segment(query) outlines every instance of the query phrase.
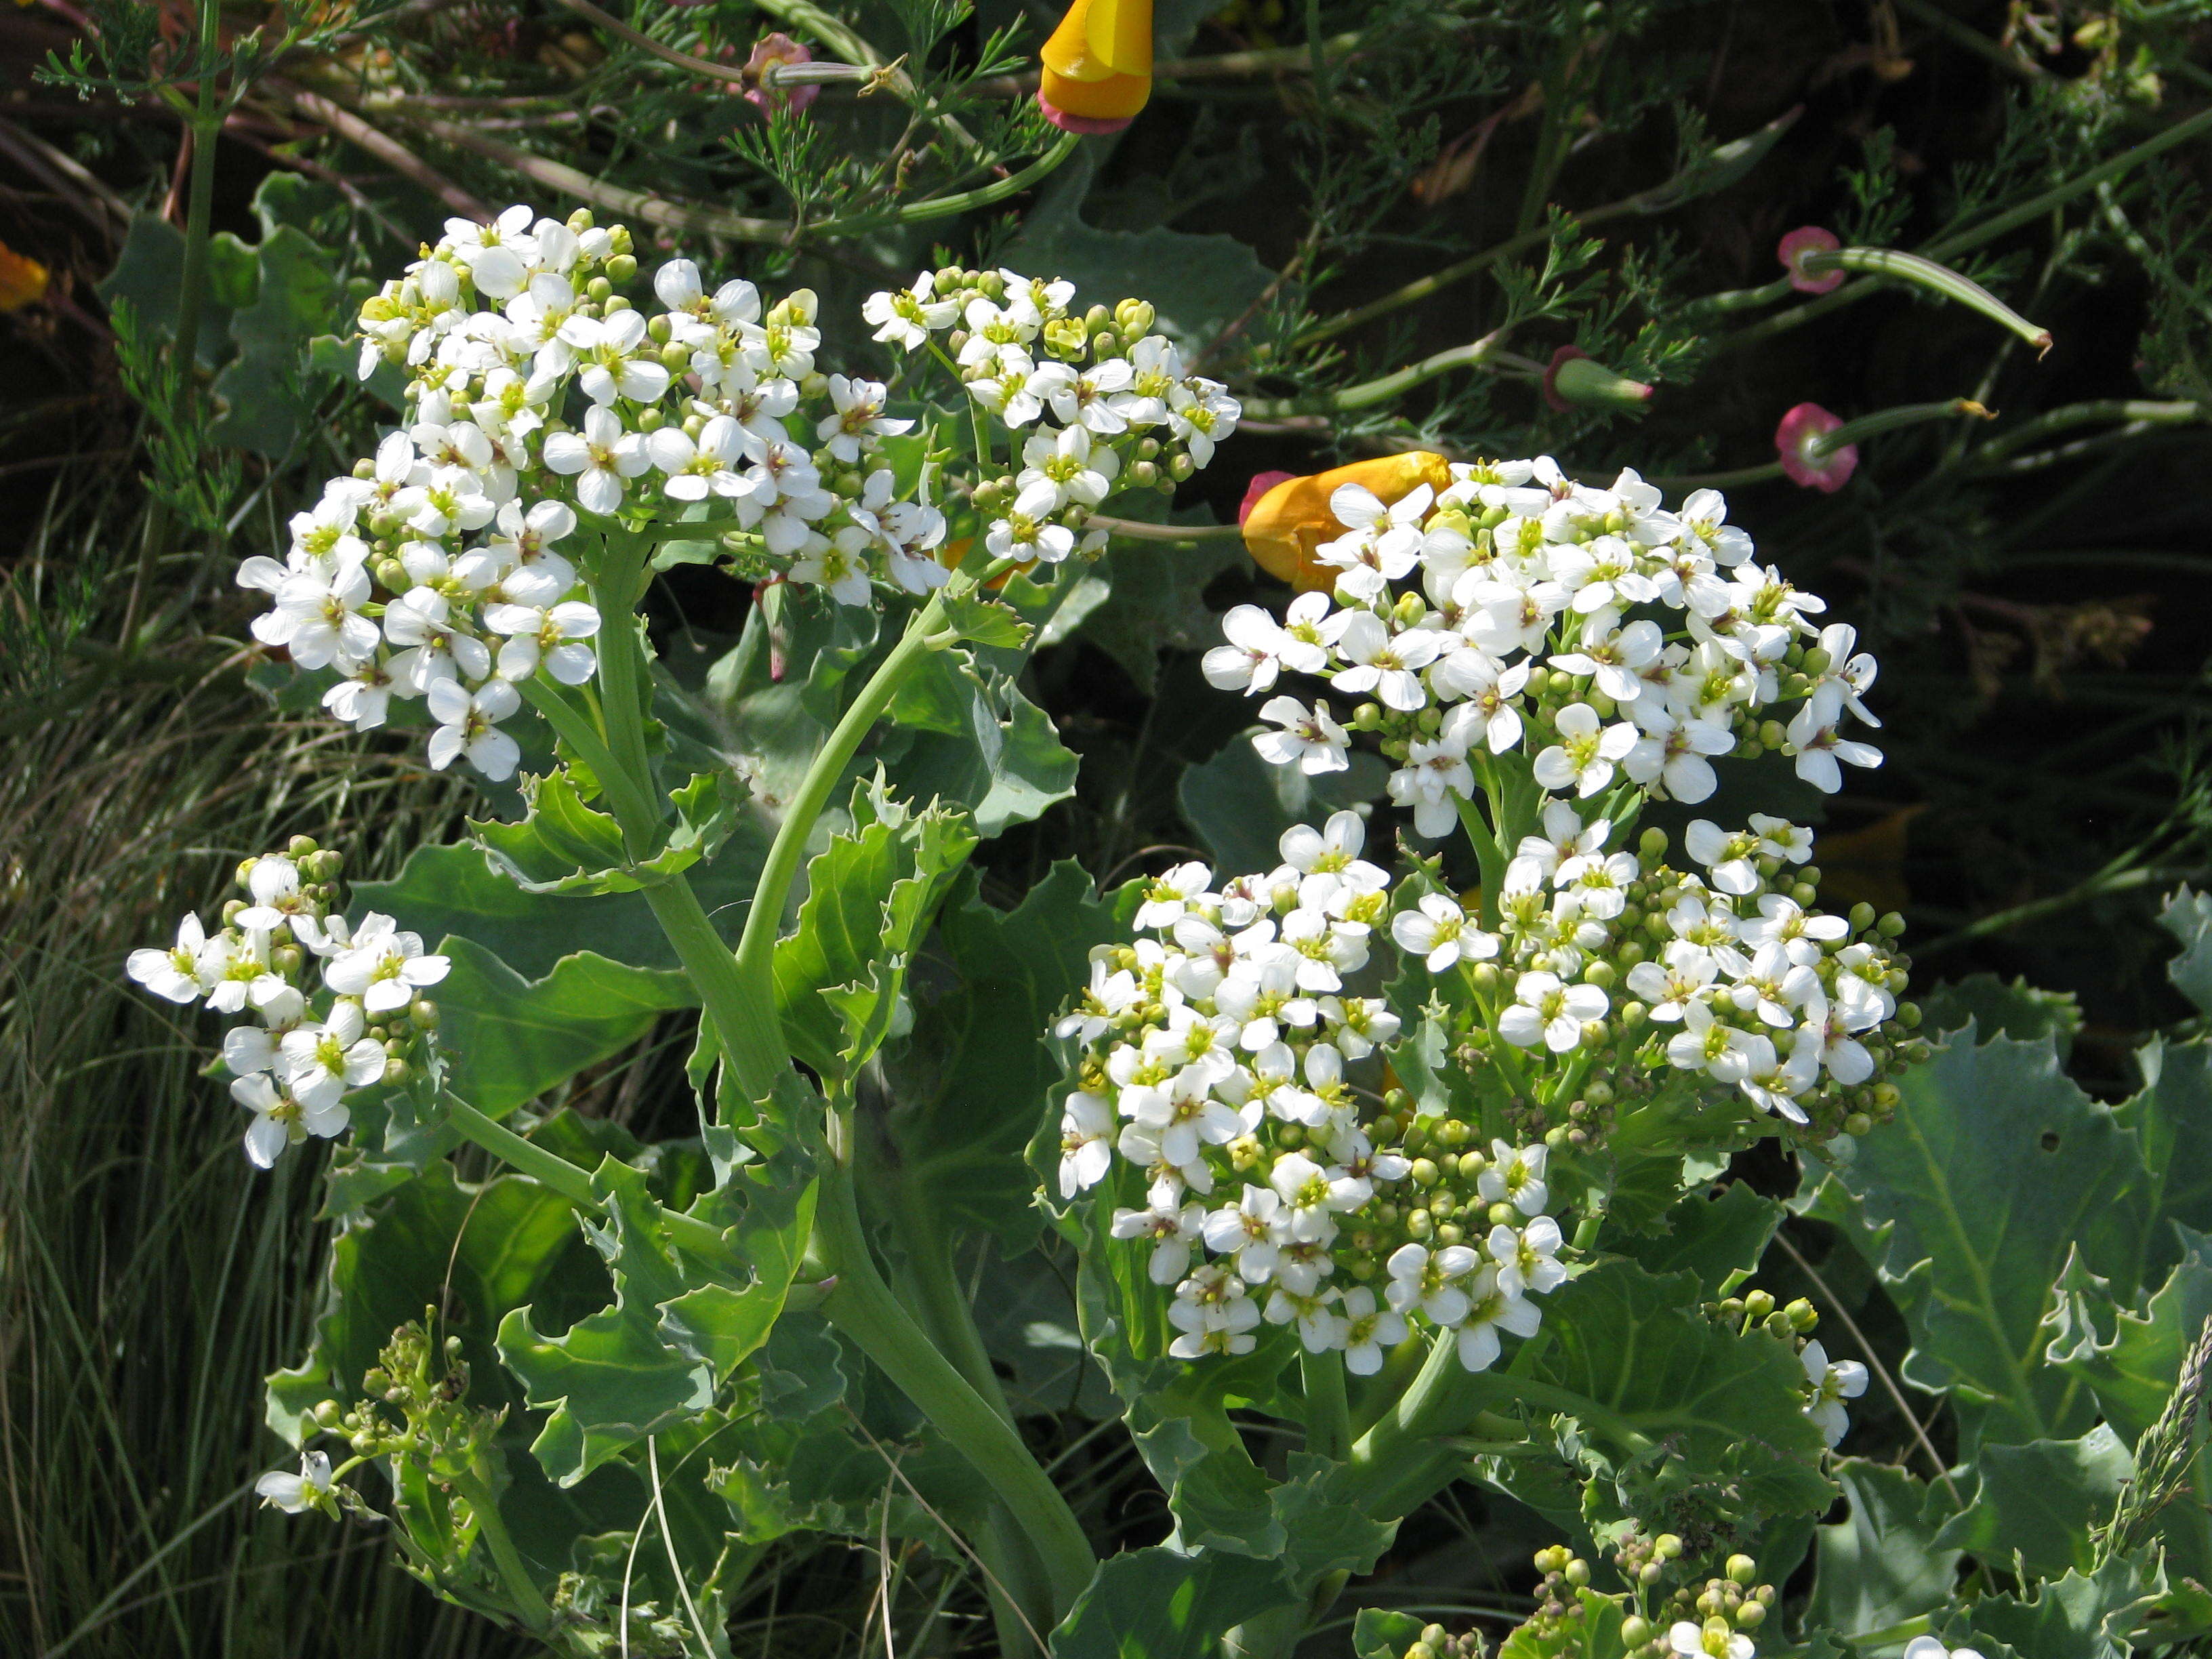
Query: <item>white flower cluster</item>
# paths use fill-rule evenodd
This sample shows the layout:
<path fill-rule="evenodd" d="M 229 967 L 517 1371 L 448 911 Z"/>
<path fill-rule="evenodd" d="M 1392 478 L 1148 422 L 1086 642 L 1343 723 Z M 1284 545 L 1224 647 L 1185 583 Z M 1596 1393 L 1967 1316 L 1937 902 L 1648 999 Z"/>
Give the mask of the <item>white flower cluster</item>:
<path fill-rule="evenodd" d="M 1811 834 L 1779 818 L 1753 814 L 1748 829 L 1733 834 L 1703 818 L 1688 826 L 1686 849 L 1705 874 L 1644 870 L 1635 854 L 1607 850 L 1613 826 L 1605 819 L 1586 822 L 1571 802 L 1553 799 L 1544 808 L 1543 833 L 1525 838 L 1505 871 L 1495 932 L 1486 931 L 1453 896 L 1431 891 L 1391 918 L 1393 940 L 1437 975 L 1475 963 L 1477 982 L 1500 1002 L 1493 1029 L 1503 1043 L 1563 1059 L 1613 1040 L 1605 1020 L 1616 1012 L 1664 1029 L 1644 1036 L 1652 1061 L 1735 1087 L 1757 1108 L 1802 1125 L 1809 1121 L 1802 1102 L 1827 1079 L 1842 1089 L 1866 1083 L 1877 1067 L 1862 1038 L 1893 1017 L 1903 978 L 1870 912 L 1854 921 L 1811 909 L 1815 890 L 1783 873 L 1809 858 Z M 1644 842 L 1656 857 L 1665 842 L 1655 830 Z"/>
<path fill-rule="evenodd" d="M 498 725 L 521 707 L 517 686 L 540 672 L 568 685 L 590 678 L 601 617 L 581 595 L 579 566 L 556 548 L 576 532 L 659 516 L 688 524 L 781 579 L 822 588 L 846 605 L 870 604 L 877 581 L 919 595 L 948 580 L 947 517 L 931 500 L 936 461 L 902 472 L 883 447 L 916 423 L 889 414 L 885 384 L 817 372 L 817 300 L 803 289 L 771 305 L 744 280 L 709 289 L 692 261 L 672 259 L 654 273 L 650 314 L 617 289 L 638 274 L 627 229 L 597 228 L 585 210 L 559 222 L 515 206 L 489 225 L 449 220 L 444 237 L 361 308 L 362 376 L 388 363 L 405 372 L 408 422 L 293 521 L 287 557 L 248 559 L 238 580 L 272 598 L 252 632 L 303 667 L 337 671 L 325 706 L 364 730 L 385 722 L 393 697 L 423 697 L 436 724 L 428 757 L 440 769 L 461 757 L 494 781 L 512 775 L 520 754 Z M 957 321 L 957 375 L 1021 444 L 1018 470 L 981 483 L 991 554 L 1055 562 L 1073 551 L 1085 516 L 1122 481 L 1173 486 L 1236 424 L 1236 407 L 1213 383 L 1185 376 L 1168 342 L 1116 324 L 1091 331 L 1065 312 L 1073 287 L 1005 272 L 942 272 L 866 303 L 878 338 L 912 347 Z M 1067 425 L 1022 435 L 1050 407 Z M 596 534 L 576 556 L 591 576 Z"/>
<path fill-rule="evenodd" d="M 222 927 L 210 934 L 193 913 L 182 918 L 173 946 L 137 949 L 126 960 L 128 975 L 152 993 L 179 1005 L 201 1001 L 219 1013 L 252 1017 L 228 1031 L 221 1048 L 234 1099 L 252 1115 L 244 1143 L 249 1160 L 264 1169 L 308 1134 L 328 1139 L 343 1132 L 350 1122 L 349 1095 L 404 1076 L 408 1018 L 428 1013 L 417 999 L 449 971 L 447 957 L 426 954 L 419 935 L 400 930 L 390 916 L 371 912 L 356 927 L 327 908 L 335 856 L 295 844 L 294 851 L 247 859 L 238 873 L 248 900 L 228 903 Z M 319 1018 L 310 1018 L 307 967 L 317 959 L 328 1002 Z"/>
<path fill-rule="evenodd" d="M 1156 318 L 1151 305 L 1133 300 L 1071 315 L 1073 283 L 1031 280 L 1010 271 L 973 273 L 949 270 L 923 274 L 909 289 L 872 295 L 862 310 L 878 340 L 913 352 L 927 348 L 957 374 L 977 407 L 1007 428 L 1021 444 L 1003 475 L 979 480 L 975 505 L 989 518 L 985 544 L 994 557 L 1057 563 L 1076 550 L 1086 514 L 1119 487 L 1167 488 L 1210 463 L 1217 443 L 1235 431 L 1241 408 L 1219 383 L 1188 373 L 1172 341 L 1148 331 Z M 1103 533 L 1091 532 L 1083 547 L 1103 546 Z"/>
<path fill-rule="evenodd" d="M 1839 787 L 1839 764 L 1878 765 L 1879 751 L 1842 735 L 1849 717 L 1878 725 L 1860 700 L 1877 672 L 1849 626 L 1815 627 L 1825 604 L 1755 562 L 1750 537 L 1728 523 L 1721 495 L 1699 489 L 1670 514 L 1656 489 L 1626 471 L 1605 490 L 1571 482 L 1548 459 L 1454 465 L 1441 493 L 1423 483 L 1390 506 L 1356 483 L 1335 489 L 1329 509 L 1345 533 L 1319 546 L 1315 559 L 1338 570 L 1333 592 L 1301 594 L 1281 623 L 1259 605 L 1237 606 L 1223 621 L 1227 644 L 1207 653 L 1203 670 L 1215 686 L 1259 696 L 1286 672 L 1325 678 L 1337 692 L 1365 699 L 1351 726 L 1382 733 L 1383 751 L 1400 763 L 1389 787 L 1428 837 L 1449 832 L 1486 757 L 1523 751 L 1543 791 L 1584 799 L 1625 780 L 1656 797 L 1699 803 L 1716 788 L 1711 757 L 1773 748 L 1795 757 L 1797 775 L 1826 792 Z M 1259 712 L 1276 730 L 1255 739 L 1264 758 L 1317 774 L 1346 767 L 1351 735 L 1326 702 L 1277 694 Z M 1794 701 L 1786 727 L 1762 712 Z"/>
<path fill-rule="evenodd" d="M 1340 1273 L 1340 1235 L 1370 1223 L 1386 1192 L 1414 1173 L 1413 1161 L 1371 1136 L 1378 1115 L 1362 1105 L 1379 1088 L 1379 1048 L 1396 1037 L 1401 1022 L 1382 1002 L 1348 994 L 1344 979 L 1367 965 L 1372 933 L 1390 902 L 1385 872 L 1362 859 L 1361 822 L 1350 812 L 1284 836 L 1279 868 L 1214 888 L 1205 866 L 1181 865 L 1150 884 L 1134 926 L 1151 937 L 1094 951 L 1091 985 L 1057 1031 L 1083 1045 L 1076 1089 L 1065 1102 L 1059 1189 L 1068 1199 L 1127 1171 L 1108 1191 L 1145 1199 L 1111 1215 L 1115 1237 L 1150 1242 L 1149 1277 L 1174 1289 L 1172 1353 L 1182 1358 L 1249 1352 L 1261 1322 L 1294 1325 L 1309 1352 L 1341 1351 L 1354 1373 L 1372 1373 L 1415 1318 L 1455 1334 L 1459 1358 L 1470 1370 L 1486 1369 L 1500 1353 L 1500 1334 L 1531 1334 L 1540 1317 L 1528 1297 L 1563 1282 L 1559 1225 L 1547 1216 L 1546 1148 L 1497 1142 L 1480 1178 L 1494 1224 L 1473 1242 L 1406 1240 L 1388 1255 L 1382 1296 Z"/>

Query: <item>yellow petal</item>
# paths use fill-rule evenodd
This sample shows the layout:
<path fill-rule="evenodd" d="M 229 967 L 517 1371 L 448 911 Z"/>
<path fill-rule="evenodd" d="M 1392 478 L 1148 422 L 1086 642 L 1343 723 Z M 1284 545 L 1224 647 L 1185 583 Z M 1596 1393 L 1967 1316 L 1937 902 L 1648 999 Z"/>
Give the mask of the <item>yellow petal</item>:
<path fill-rule="evenodd" d="M 1316 549 L 1346 532 L 1329 508 L 1329 498 L 1336 488 L 1349 482 L 1362 484 L 1387 506 L 1398 501 L 1424 483 L 1440 491 L 1451 483 L 1448 462 L 1430 451 L 1408 453 L 1360 461 L 1321 473 L 1288 479 L 1272 489 L 1255 505 L 1242 526 L 1248 550 L 1261 567 L 1300 592 L 1332 589 L 1339 571 L 1315 561 Z"/>
<path fill-rule="evenodd" d="M 1086 37 L 1091 54 L 1116 74 L 1150 76 L 1152 67 L 1152 0 L 1090 0 Z"/>
<path fill-rule="evenodd" d="M 0 312 L 16 310 L 45 298 L 50 274 L 42 264 L 0 244 Z"/>

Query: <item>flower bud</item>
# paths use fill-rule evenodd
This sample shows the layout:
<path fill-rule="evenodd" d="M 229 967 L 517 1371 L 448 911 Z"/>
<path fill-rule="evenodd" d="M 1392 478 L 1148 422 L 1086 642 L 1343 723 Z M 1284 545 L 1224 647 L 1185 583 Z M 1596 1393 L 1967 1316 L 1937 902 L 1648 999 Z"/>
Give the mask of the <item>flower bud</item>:
<path fill-rule="evenodd" d="M 1571 345 L 1558 348 L 1541 382 L 1545 402 L 1553 410 L 1563 413 L 1579 406 L 1639 416 L 1644 412 L 1655 390 L 1650 385 L 1626 379 Z"/>
<path fill-rule="evenodd" d="M 1882 915 L 1877 925 L 1879 932 L 1885 937 L 1893 939 L 1900 936 L 1906 929 L 1905 921 L 1899 913 L 1893 911 Z"/>
<path fill-rule="evenodd" d="M 1142 336 L 1152 329 L 1157 315 L 1154 307 L 1147 301 L 1133 299 L 1124 299 L 1116 305 L 1113 313 L 1115 324 L 1127 336 Z"/>
<path fill-rule="evenodd" d="M 424 1030 L 434 1030 L 438 1025 L 440 1015 L 438 1006 L 429 999 L 417 998 L 410 1004 L 407 1015 L 416 1025 Z"/>
<path fill-rule="evenodd" d="M 1662 860 L 1668 850 L 1668 839 L 1665 831 L 1656 825 L 1645 828 L 1639 837 L 1638 848 L 1642 860 L 1647 866 L 1654 866 Z"/>
<path fill-rule="evenodd" d="M 1783 1312 L 1789 1316 L 1793 1328 L 1798 1334 L 1810 1334 L 1817 1326 L 1820 1318 L 1817 1311 L 1808 1298 L 1800 1297 L 1794 1299 L 1784 1307 Z"/>
<path fill-rule="evenodd" d="M 1776 1306 L 1771 1293 L 1760 1289 L 1753 1289 L 1744 1295 L 1743 1304 L 1746 1316 L 1753 1321 L 1763 1320 Z"/>
<path fill-rule="evenodd" d="M 386 1060 L 381 1080 L 386 1086 L 399 1086 L 407 1081 L 410 1074 L 410 1064 L 404 1059 L 394 1056 Z"/>
<path fill-rule="evenodd" d="M 1725 1577 L 1736 1584 L 1747 1587 L 1755 1581 L 1757 1568 L 1753 1558 L 1740 1553 L 1729 1555 L 1724 1565 Z"/>
<path fill-rule="evenodd" d="M 1844 1133 L 1859 1138 L 1872 1132 L 1874 1123 L 1872 1117 L 1863 1111 L 1856 1111 L 1847 1115 L 1843 1121 L 1842 1128 Z"/>
<path fill-rule="evenodd" d="M 1734 1614 L 1735 1625 L 1741 1630 L 1756 1629 L 1764 1620 L 1767 1608 L 1755 1599 L 1741 1604 Z"/>
<path fill-rule="evenodd" d="M 1665 1532 L 1654 1540 L 1653 1546 L 1654 1553 L 1662 1559 L 1672 1560 L 1679 1559 L 1684 1549 L 1683 1542 L 1678 1535 Z"/>

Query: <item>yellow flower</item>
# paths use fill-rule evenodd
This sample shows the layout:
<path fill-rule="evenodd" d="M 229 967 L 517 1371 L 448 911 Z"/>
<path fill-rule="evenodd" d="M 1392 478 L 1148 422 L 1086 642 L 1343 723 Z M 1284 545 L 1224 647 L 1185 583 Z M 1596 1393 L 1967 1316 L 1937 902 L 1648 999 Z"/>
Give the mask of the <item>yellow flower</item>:
<path fill-rule="evenodd" d="M 1316 475 L 1263 474 L 1255 479 L 1239 517 L 1247 548 L 1261 567 L 1301 592 L 1329 590 L 1339 572 L 1314 560 L 1315 550 L 1346 532 L 1328 507 L 1332 493 L 1342 484 L 1357 483 L 1370 490 L 1386 506 L 1395 503 L 1424 483 L 1439 492 L 1452 483 L 1447 461 L 1430 451 L 1409 453 L 1357 462 Z"/>
<path fill-rule="evenodd" d="M 50 276 L 47 269 L 36 260 L 17 253 L 0 242 L 0 312 L 17 310 L 45 298 Z"/>
<path fill-rule="evenodd" d="M 1108 133 L 1124 128 L 1149 100 L 1152 68 L 1152 0 L 1075 0 L 1041 51 L 1042 82 L 1036 100 L 1049 121 L 1066 131 L 1084 134 Z"/>

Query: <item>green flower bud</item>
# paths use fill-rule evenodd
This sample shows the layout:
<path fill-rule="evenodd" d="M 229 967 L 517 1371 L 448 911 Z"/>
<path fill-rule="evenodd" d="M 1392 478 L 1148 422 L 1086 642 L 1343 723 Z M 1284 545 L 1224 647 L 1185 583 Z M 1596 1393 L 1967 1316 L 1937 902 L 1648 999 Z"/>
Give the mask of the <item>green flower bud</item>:
<path fill-rule="evenodd" d="M 1782 1311 L 1788 1316 L 1794 1329 L 1798 1334 L 1808 1334 L 1818 1326 L 1819 1317 L 1817 1311 L 1808 1299 L 1799 1297 L 1785 1305 Z"/>
<path fill-rule="evenodd" d="M 1724 1566 L 1725 1576 L 1732 1582 L 1741 1586 L 1749 1586 L 1754 1582 L 1757 1570 L 1755 1561 L 1749 1556 L 1736 1553 L 1729 1557 Z"/>
<path fill-rule="evenodd" d="M 1434 1186 L 1440 1177 L 1440 1172 L 1436 1164 L 1427 1158 L 1414 1159 L 1411 1166 L 1410 1176 L 1416 1185 L 1425 1188 Z"/>
<path fill-rule="evenodd" d="M 1892 911 L 1882 915 L 1877 925 L 1879 932 L 1885 937 L 1893 939 L 1901 936 L 1906 928 L 1906 922 L 1900 914 Z"/>
<path fill-rule="evenodd" d="M 1869 1115 L 1863 1111 L 1855 1111 L 1845 1115 L 1841 1127 L 1844 1133 L 1856 1138 L 1863 1136 L 1871 1132 L 1874 1127 L 1874 1121 Z"/>
<path fill-rule="evenodd" d="M 1745 1316 L 1753 1321 L 1763 1320 L 1776 1306 L 1771 1293 L 1760 1289 L 1753 1289 L 1745 1294 L 1742 1299 Z"/>

